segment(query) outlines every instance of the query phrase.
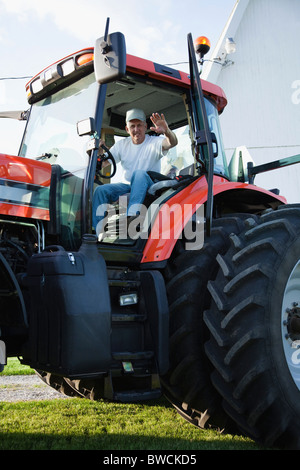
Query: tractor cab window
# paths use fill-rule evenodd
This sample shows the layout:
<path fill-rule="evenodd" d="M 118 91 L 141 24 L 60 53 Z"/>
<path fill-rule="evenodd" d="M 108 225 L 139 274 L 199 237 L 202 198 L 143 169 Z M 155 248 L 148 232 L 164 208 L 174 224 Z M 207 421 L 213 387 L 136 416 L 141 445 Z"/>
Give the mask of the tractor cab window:
<path fill-rule="evenodd" d="M 192 151 L 191 139 L 190 134 L 190 129 L 188 123 L 173 130 L 177 137 L 178 143 L 176 147 L 174 147 L 168 151 L 167 155 L 163 157 L 161 163 L 162 173 L 167 176 L 173 178 L 178 175 L 186 172 L 190 171 L 190 175 L 194 173 L 194 157 Z"/>
<path fill-rule="evenodd" d="M 209 128 L 215 134 L 217 141 L 217 149 L 213 143 L 213 150 L 218 152 L 217 156 L 214 159 L 214 173 L 219 175 L 228 176 L 228 170 L 226 156 L 224 148 L 223 143 L 219 118 L 217 108 L 207 99 L 205 99 L 206 112 L 207 112 Z"/>
<path fill-rule="evenodd" d="M 89 158 L 86 149 L 91 136 L 79 136 L 77 132 L 77 122 L 94 115 L 95 104 L 97 97 L 98 85 L 95 81 L 94 74 L 90 74 L 67 87 L 48 96 L 32 105 L 29 120 L 24 135 L 19 154 L 22 157 L 40 160 L 57 165 L 60 169 L 60 193 L 58 199 L 58 205 L 61 244 L 70 250 L 77 247 L 81 240 L 82 214 L 82 203 L 83 185 Z"/>

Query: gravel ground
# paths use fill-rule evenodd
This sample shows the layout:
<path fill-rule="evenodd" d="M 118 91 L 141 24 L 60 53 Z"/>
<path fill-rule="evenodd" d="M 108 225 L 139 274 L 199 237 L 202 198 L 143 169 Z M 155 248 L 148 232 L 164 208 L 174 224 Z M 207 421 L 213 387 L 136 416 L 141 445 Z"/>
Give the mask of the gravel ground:
<path fill-rule="evenodd" d="M 54 389 L 46 384 L 36 375 L 25 375 L 15 376 L 0 376 L 0 402 L 32 401 L 33 400 L 47 400 L 61 398 L 61 399 L 70 398 L 58 392 Z"/>

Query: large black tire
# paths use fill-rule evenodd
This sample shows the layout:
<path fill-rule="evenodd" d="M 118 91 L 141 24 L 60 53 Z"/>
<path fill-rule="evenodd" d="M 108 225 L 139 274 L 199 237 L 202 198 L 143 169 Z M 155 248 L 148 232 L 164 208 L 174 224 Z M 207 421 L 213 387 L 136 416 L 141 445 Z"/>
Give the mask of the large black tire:
<path fill-rule="evenodd" d="M 104 378 L 84 379 L 72 380 L 68 378 L 64 378 L 67 383 L 73 390 L 77 394 L 82 398 L 85 398 L 94 401 L 100 400 L 104 398 Z"/>
<path fill-rule="evenodd" d="M 46 384 L 57 391 L 64 395 L 71 397 L 81 397 L 81 394 L 77 392 L 74 388 L 72 388 L 68 382 L 68 379 L 65 378 L 52 373 L 47 372 L 40 370 L 35 370 L 36 373 L 41 380 Z"/>
<path fill-rule="evenodd" d="M 300 449 L 300 361 L 297 349 L 300 345 L 300 284 L 300 205 L 281 207 L 277 210 L 264 213 L 257 223 L 252 222 L 246 231 L 238 236 L 232 236 L 232 246 L 225 256 L 218 256 L 220 270 L 215 280 L 208 285 L 214 300 L 210 309 L 204 313 L 204 319 L 212 337 L 206 345 L 206 352 L 215 370 L 212 374 L 213 384 L 223 398 L 223 405 L 226 412 L 237 424 L 242 432 L 265 446 L 292 449 Z"/>
<path fill-rule="evenodd" d="M 204 353 L 204 344 L 208 337 L 208 332 L 203 321 L 203 312 L 208 305 L 210 298 L 207 288 L 208 279 L 214 279 L 218 268 L 216 257 L 218 253 L 225 253 L 229 246 L 229 234 L 238 233 L 246 227 L 243 220 L 251 216 L 241 215 L 214 220 L 211 235 L 206 241 L 202 249 L 195 251 L 185 251 L 184 246 L 184 241 L 179 241 L 175 252 L 169 262 L 164 275 L 166 281 L 168 298 L 170 309 L 170 368 L 167 374 L 161 378 L 162 385 L 164 394 L 182 416 L 194 425 L 202 428 L 210 426 L 214 428 L 232 430 L 233 423 L 223 411 L 221 404 L 221 398 L 212 385 L 210 378 L 211 366 Z"/>

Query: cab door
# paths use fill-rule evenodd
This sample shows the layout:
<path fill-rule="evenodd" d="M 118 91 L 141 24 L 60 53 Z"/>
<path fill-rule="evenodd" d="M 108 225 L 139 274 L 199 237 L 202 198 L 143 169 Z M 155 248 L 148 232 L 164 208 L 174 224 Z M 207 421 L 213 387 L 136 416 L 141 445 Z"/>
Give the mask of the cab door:
<path fill-rule="evenodd" d="M 201 83 L 199 70 L 194 47 L 193 39 L 191 34 L 188 34 L 188 41 L 189 62 L 190 72 L 192 108 L 192 121 L 194 136 L 195 153 L 196 159 L 200 167 L 200 171 L 204 173 L 206 177 L 208 186 L 208 192 L 206 208 L 206 222 L 207 232 L 209 235 L 212 216 L 213 200 L 213 185 L 214 163 L 214 154 L 213 149 L 212 134 L 209 127 L 203 92 Z"/>

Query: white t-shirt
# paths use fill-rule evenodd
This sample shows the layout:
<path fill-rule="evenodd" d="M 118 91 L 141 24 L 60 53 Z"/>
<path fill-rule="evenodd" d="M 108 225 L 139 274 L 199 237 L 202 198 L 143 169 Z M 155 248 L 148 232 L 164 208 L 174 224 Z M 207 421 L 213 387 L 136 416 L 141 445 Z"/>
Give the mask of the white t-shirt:
<path fill-rule="evenodd" d="M 150 170 L 160 172 L 160 159 L 168 152 L 162 150 L 162 143 L 165 137 L 163 136 L 150 136 L 146 133 L 145 140 L 140 144 L 133 144 L 131 137 L 124 138 L 114 144 L 110 150 L 115 159 L 116 163 L 121 162 L 124 171 L 122 180 L 127 183 L 130 182 L 132 174 L 135 170 L 140 169 L 147 171 Z"/>

